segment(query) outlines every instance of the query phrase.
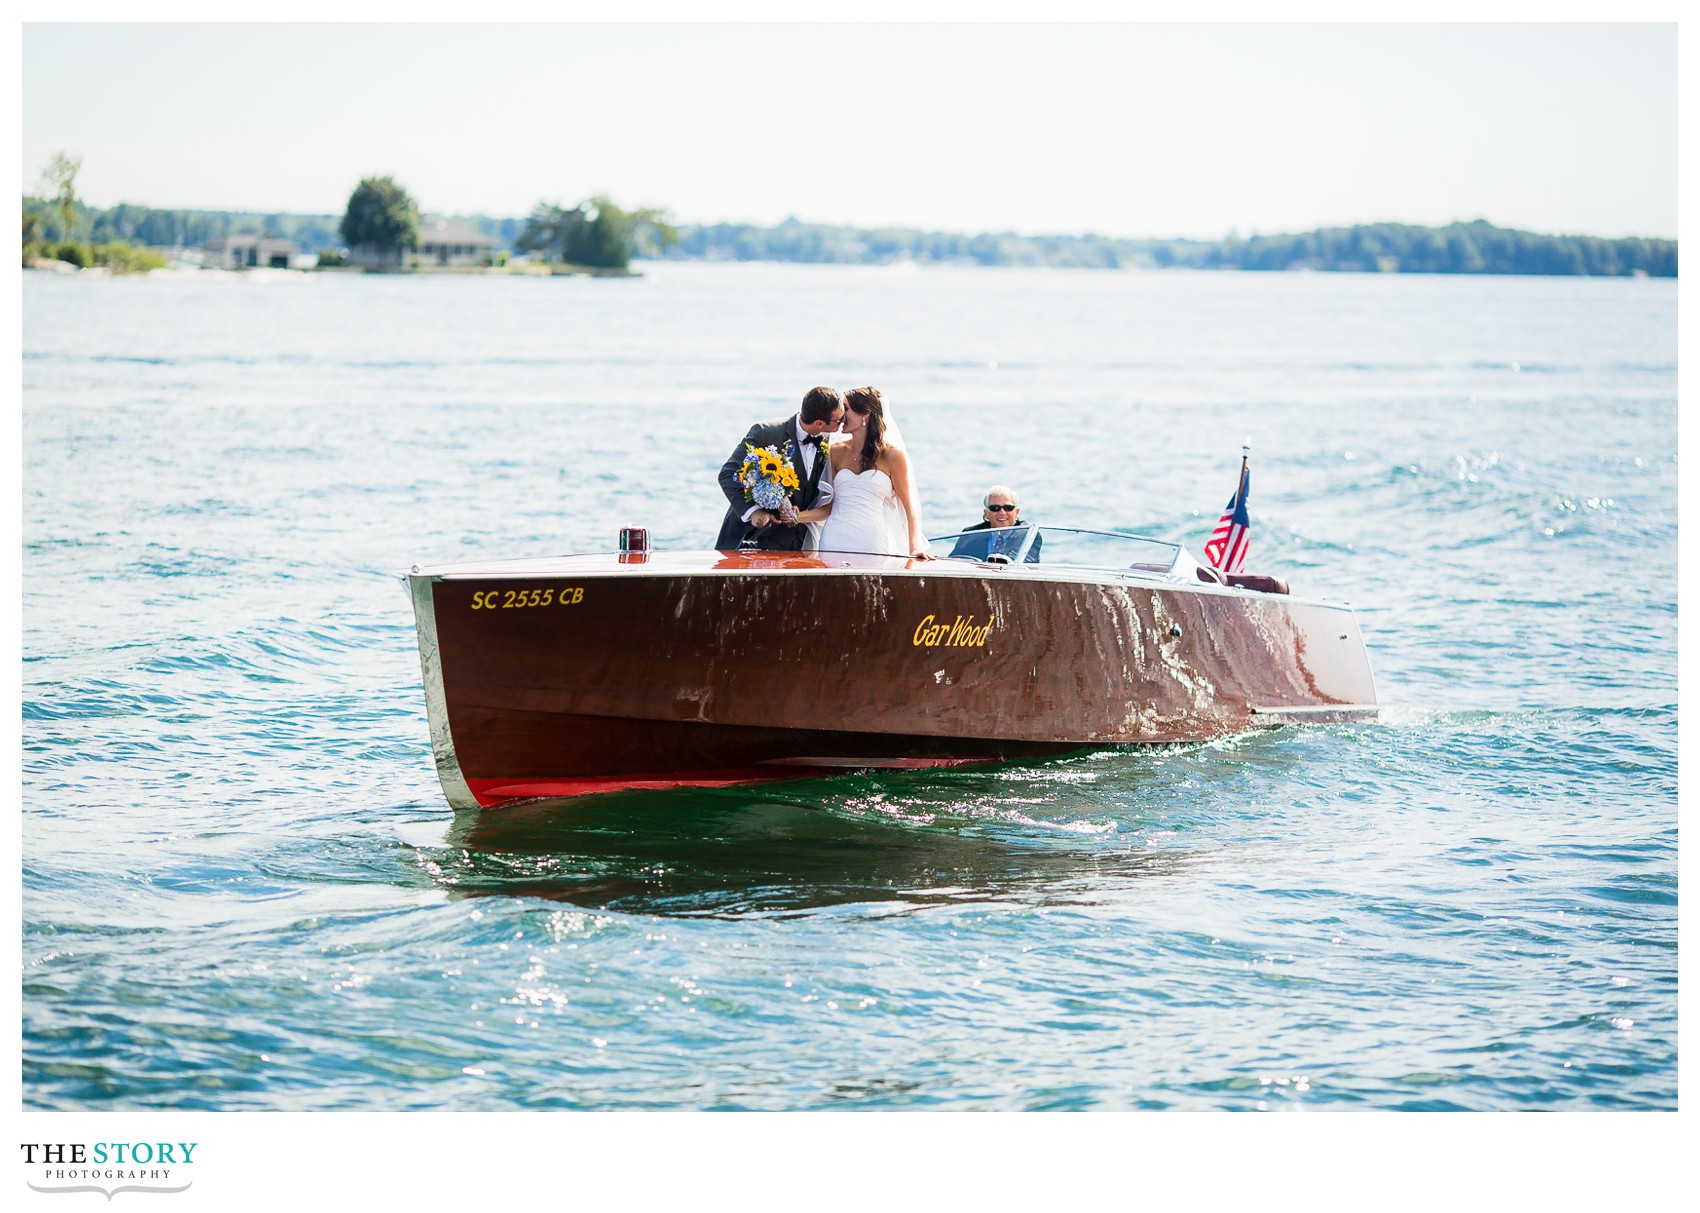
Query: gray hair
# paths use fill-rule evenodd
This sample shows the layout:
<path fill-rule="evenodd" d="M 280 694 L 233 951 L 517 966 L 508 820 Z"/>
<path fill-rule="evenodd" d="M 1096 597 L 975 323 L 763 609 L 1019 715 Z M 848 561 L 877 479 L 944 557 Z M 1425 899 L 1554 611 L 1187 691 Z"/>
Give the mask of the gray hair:
<path fill-rule="evenodd" d="M 993 496 L 1003 496 L 1009 498 L 1010 502 L 1018 508 L 1020 507 L 1020 500 L 1018 494 L 1012 489 L 1003 485 L 994 485 L 986 493 L 983 499 L 983 508 L 989 506 Z"/>

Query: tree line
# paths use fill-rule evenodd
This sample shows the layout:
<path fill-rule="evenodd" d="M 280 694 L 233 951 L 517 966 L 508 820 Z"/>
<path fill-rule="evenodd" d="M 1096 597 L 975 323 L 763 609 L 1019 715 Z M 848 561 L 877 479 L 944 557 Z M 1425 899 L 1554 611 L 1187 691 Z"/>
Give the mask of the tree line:
<path fill-rule="evenodd" d="M 1028 236 L 1009 233 L 970 235 L 897 228 L 867 229 L 802 223 L 792 218 L 774 227 L 724 224 L 680 228 L 678 241 L 665 255 L 684 259 L 866 264 L 899 262 L 1075 268 L 1172 268 L 1527 275 L 1678 276 L 1676 240 L 1551 235 L 1501 228 L 1482 220 L 1436 228 L 1399 224 L 1368 224 L 1293 234 L 1224 239 L 1220 241 L 1125 239 L 1089 234 L 1073 236 Z"/>
<path fill-rule="evenodd" d="M 1678 276 L 1676 240 L 1550 235 L 1500 228 L 1481 220 L 1435 228 L 1396 224 L 1380 224 L 1324 229 L 1297 235 L 1260 236 L 1189 251 L 1190 259 L 1172 261 L 1207 268 L 1258 270 L 1300 269 L 1418 273 L 1614 276 L 1641 274 L 1656 277 Z"/>
<path fill-rule="evenodd" d="M 167 265 L 166 258 L 155 250 L 114 237 L 92 227 L 88 220 L 89 212 L 76 194 L 76 179 L 83 161 L 62 151 L 54 154 L 43 167 L 41 178 L 42 196 L 23 196 L 21 211 L 22 243 L 22 266 L 58 262 L 82 268 L 101 267 L 119 273 L 152 270 Z"/>
<path fill-rule="evenodd" d="M 1483 220 L 1437 227 L 1384 223 L 1210 241 L 1113 238 L 1096 234 L 1036 236 L 1005 233 L 964 234 L 905 228 L 868 229 L 787 221 L 772 227 L 736 224 L 676 225 L 658 208 L 626 209 L 600 194 L 569 207 L 557 202 L 540 202 L 526 219 L 469 216 L 458 220 L 512 250 L 555 265 L 624 269 L 633 258 L 859 264 L 916 263 L 1074 268 L 1172 268 L 1407 273 L 1677 277 L 1676 240 L 1551 235 L 1497 227 Z M 419 208 L 406 189 L 389 177 L 367 177 L 355 187 L 342 216 L 157 209 L 128 203 L 105 209 L 87 207 L 74 195 L 78 161 L 61 153 L 44 169 L 44 194 L 23 198 L 25 262 L 63 248 L 81 264 L 94 264 L 103 249 L 196 247 L 226 236 L 252 234 L 288 239 L 334 263 L 347 247 L 366 246 L 393 255 L 397 265 L 419 244 Z"/>

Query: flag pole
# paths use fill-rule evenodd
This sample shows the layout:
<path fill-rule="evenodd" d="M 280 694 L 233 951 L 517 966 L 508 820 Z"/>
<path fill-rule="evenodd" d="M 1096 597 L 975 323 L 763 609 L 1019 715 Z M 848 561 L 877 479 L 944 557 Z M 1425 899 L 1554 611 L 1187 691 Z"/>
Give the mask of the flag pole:
<path fill-rule="evenodd" d="M 1244 500 L 1245 483 L 1248 471 L 1249 461 L 1249 455 L 1251 448 L 1251 440 L 1249 435 L 1242 444 L 1242 466 L 1238 492 L 1240 502 Z"/>

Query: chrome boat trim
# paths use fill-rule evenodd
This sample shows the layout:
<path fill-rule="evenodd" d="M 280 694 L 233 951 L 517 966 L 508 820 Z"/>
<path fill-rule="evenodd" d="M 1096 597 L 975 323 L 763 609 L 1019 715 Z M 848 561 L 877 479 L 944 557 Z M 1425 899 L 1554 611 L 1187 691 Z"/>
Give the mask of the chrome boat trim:
<path fill-rule="evenodd" d="M 465 780 L 455 750 L 449 723 L 446 696 L 444 689 L 432 591 L 433 577 L 407 576 L 415 613 L 417 635 L 433 757 L 440 783 L 451 806 L 458 811 L 479 809 L 480 805 Z"/>

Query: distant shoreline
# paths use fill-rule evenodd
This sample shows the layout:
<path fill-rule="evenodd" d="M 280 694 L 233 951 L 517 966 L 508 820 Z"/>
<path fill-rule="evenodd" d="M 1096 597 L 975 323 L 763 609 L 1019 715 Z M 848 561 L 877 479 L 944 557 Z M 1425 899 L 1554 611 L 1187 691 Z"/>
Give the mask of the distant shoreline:
<path fill-rule="evenodd" d="M 792 220 L 771 229 L 728 225 L 680 229 L 680 239 L 663 260 L 759 260 L 855 264 L 915 263 L 1110 269 L 1231 269 L 1259 272 L 1286 271 L 1567 276 L 1677 276 L 1677 243 L 1673 240 L 1549 235 L 1499 228 L 1482 220 L 1433 228 L 1399 224 L 1375 224 L 1218 241 L 1117 239 L 1095 235 L 1027 237 L 1008 233 L 971 236 L 904 229 L 863 229 L 802 224 Z"/>
<path fill-rule="evenodd" d="M 559 276 L 581 276 L 615 278 L 641 277 L 641 272 L 630 268 L 584 266 L 557 263 L 510 263 L 487 266 L 430 265 L 383 267 L 339 265 L 312 266 L 308 272 L 332 274 L 366 274 L 396 276 L 429 275 L 554 277 Z M 247 272 L 239 269 L 218 272 Z"/>
<path fill-rule="evenodd" d="M 383 270 L 360 267 L 205 267 L 177 262 L 153 269 L 123 270 L 100 265 L 84 267 L 42 259 L 23 267 L 24 276 L 131 277 L 183 277 L 262 278 L 332 276 L 407 278 L 429 277 L 546 279 L 551 278 L 599 278 L 641 280 L 649 276 L 644 268 L 664 264 L 683 266 L 729 266 L 928 271 L 969 270 L 1008 270 L 1041 273 L 1103 273 L 1087 267 L 1032 265 L 982 266 L 941 263 L 830 263 L 769 260 L 653 259 L 635 261 L 628 270 L 552 266 L 486 267 L 427 267 Z M 1231 267 L 1204 268 L 1181 266 L 1158 269 L 1128 267 L 1111 273 L 1146 276 L 1180 274 L 1270 277 L 1323 273 L 1339 277 L 1417 277 L 1366 270 L 1313 271 L 1308 269 L 1272 272 Z M 1470 274 L 1431 274 L 1427 277 L 1495 279 L 1580 278 L 1601 281 L 1666 281 L 1674 285 L 1678 278 L 1640 273 L 1613 276 L 1516 274 L 1487 272 Z"/>
<path fill-rule="evenodd" d="M 655 261 L 765 261 L 810 264 L 892 265 L 900 263 L 1110 269 L 1190 268 L 1289 271 L 1560 276 L 1621 276 L 1678 277 L 1678 245 L 1675 239 L 1546 234 L 1498 227 L 1484 220 L 1433 227 L 1388 223 L 1321 228 L 1306 232 L 1217 240 L 1115 238 L 1094 234 L 1033 236 L 1005 233 L 966 234 L 907 228 L 860 228 L 787 221 L 774 226 L 732 224 L 680 225 L 678 242 Z M 263 234 L 294 242 L 303 255 L 340 248 L 339 216 L 167 210 L 124 204 L 105 210 L 88 208 L 82 212 L 96 240 L 121 240 L 161 249 L 194 248 L 232 235 Z M 512 251 L 525 224 L 523 219 L 458 215 L 459 220 Z"/>

